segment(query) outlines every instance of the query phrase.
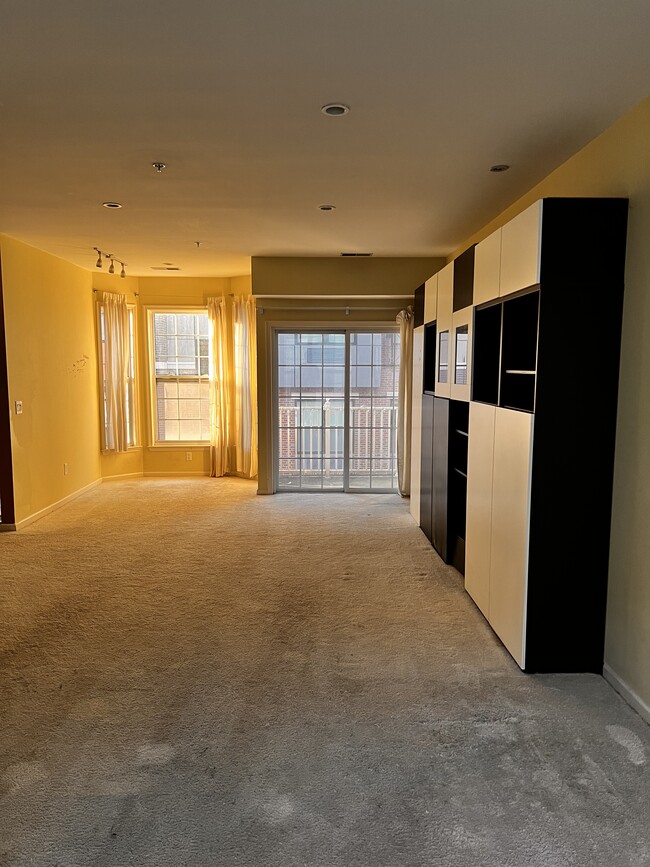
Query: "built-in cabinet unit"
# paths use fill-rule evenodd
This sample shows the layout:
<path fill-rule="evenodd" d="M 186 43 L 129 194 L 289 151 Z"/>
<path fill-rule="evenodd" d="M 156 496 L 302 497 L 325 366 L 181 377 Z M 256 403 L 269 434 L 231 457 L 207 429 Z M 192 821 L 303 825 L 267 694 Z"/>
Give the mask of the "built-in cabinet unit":
<path fill-rule="evenodd" d="M 412 466 L 412 478 L 417 476 L 420 502 L 417 508 L 420 527 L 444 560 L 453 564 L 462 572 L 464 566 L 466 505 L 467 457 L 473 321 L 472 306 L 474 267 L 474 250 L 473 246 L 453 263 L 442 270 L 425 284 L 423 311 L 422 394 L 414 409 L 414 425 L 420 419 L 419 462 Z M 414 383 L 420 375 L 414 359 Z"/>
<path fill-rule="evenodd" d="M 465 588 L 518 664 L 527 671 L 602 671 L 627 217 L 627 199 L 547 199 L 537 202 L 444 268 L 425 287 L 419 336 L 421 351 L 414 351 L 415 416 L 420 429 L 419 452 L 414 447 L 412 475 L 419 481 L 419 524 L 442 558 L 465 574 Z"/>
<path fill-rule="evenodd" d="M 473 382 L 469 418 L 465 587 L 519 665 L 528 671 L 602 671 L 625 250 L 627 200 L 617 199 L 546 199 L 535 204 L 502 228 L 498 268 L 496 234 L 477 246 L 475 277 L 482 283 L 476 292 L 473 320 Z"/>

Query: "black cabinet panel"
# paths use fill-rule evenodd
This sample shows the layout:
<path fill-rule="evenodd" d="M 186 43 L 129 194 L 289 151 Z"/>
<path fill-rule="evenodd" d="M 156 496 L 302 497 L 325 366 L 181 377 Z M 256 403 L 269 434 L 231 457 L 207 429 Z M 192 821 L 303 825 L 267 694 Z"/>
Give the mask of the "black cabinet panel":
<path fill-rule="evenodd" d="M 448 519 L 447 513 L 448 507 L 449 422 L 449 400 L 442 398 L 434 398 L 433 429 L 433 469 L 432 542 L 442 559 L 447 563 L 448 541 L 447 535 Z"/>
<path fill-rule="evenodd" d="M 473 301 L 474 268 L 475 256 L 475 245 L 473 245 L 454 260 L 453 291 L 453 312 L 463 309 L 472 305 Z"/>
<path fill-rule="evenodd" d="M 623 302 L 627 201 L 618 199 L 545 199 L 543 207 L 541 288 L 532 470 L 526 638 L 526 671 L 602 672 L 608 572 L 620 345 Z"/>
<path fill-rule="evenodd" d="M 433 449 L 434 400 L 432 395 L 424 394 L 422 400 L 421 464 L 420 495 L 420 527 L 429 540 L 433 542 L 432 513 L 433 494 L 432 489 Z"/>
<path fill-rule="evenodd" d="M 424 325 L 423 373 L 423 392 L 433 393 L 435 391 L 436 371 L 436 355 L 437 333 L 437 326 L 436 321 Z"/>
<path fill-rule="evenodd" d="M 414 299 L 414 329 L 424 324 L 424 312 L 425 290 L 424 284 L 415 290 Z"/>

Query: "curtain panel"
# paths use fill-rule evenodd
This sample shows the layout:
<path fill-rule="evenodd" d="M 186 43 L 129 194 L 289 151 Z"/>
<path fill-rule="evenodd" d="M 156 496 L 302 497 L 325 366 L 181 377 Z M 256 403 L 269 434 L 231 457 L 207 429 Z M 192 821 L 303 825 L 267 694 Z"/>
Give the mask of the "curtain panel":
<path fill-rule="evenodd" d="M 101 298 L 104 326 L 104 385 L 105 417 L 103 450 L 110 452 L 124 452 L 128 451 L 127 396 L 130 357 L 129 352 L 129 325 L 128 310 L 125 295 L 103 292 Z"/>
<path fill-rule="evenodd" d="M 208 299 L 208 313 L 211 326 L 210 407 L 211 459 L 211 476 L 236 475 L 254 479 L 257 475 L 257 445 L 258 441 L 257 418 L 256 310 L 254 297 L 250 296 L 223 296 Z"/>
<path fill-rule="evenodd" d="M 398 489 L 401 496 L 410 496 L 411 440 L 412 385 L 413 339 L 414 315 L 413 307 L 409 306 L 397 315 L 396 320 L 400 330 L 400 365 L 398 395 L 397 430 L 397 453 Z"/>

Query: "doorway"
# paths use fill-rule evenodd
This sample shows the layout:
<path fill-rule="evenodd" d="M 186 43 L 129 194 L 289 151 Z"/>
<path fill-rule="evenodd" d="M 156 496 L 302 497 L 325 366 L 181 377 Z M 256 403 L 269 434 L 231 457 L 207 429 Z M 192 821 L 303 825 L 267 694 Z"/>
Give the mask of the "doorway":
<path fill-rule="evenodd" d="M 4 309 L 1 262 L 0 264 L 0 530 L 15 529 L 13 477 L 13 468 L 11 444 L 10 406 L 9 400 Z"/>
<path fill-rule="evenodd" d="M 277 331 L 275 346 L 275 491 L 397 492 L 396 428 L 400 354 L 399 334 L 396 329 L 383 328 L 372 330 L 361 329 Z"/>

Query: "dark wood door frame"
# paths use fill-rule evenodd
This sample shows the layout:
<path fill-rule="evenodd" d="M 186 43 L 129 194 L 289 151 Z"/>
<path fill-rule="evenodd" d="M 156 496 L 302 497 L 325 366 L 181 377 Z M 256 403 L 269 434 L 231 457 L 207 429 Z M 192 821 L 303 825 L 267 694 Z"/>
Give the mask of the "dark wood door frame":
<path fill-rule="evenodd" d="M 0 262 L 0 487 L 1 521 L 3 525 L 15 525 L 14 491 L 13 484 L 13 468 L 11 442 L 10 411 L 7 364 L 5 324 L 1 259 Z"/>

